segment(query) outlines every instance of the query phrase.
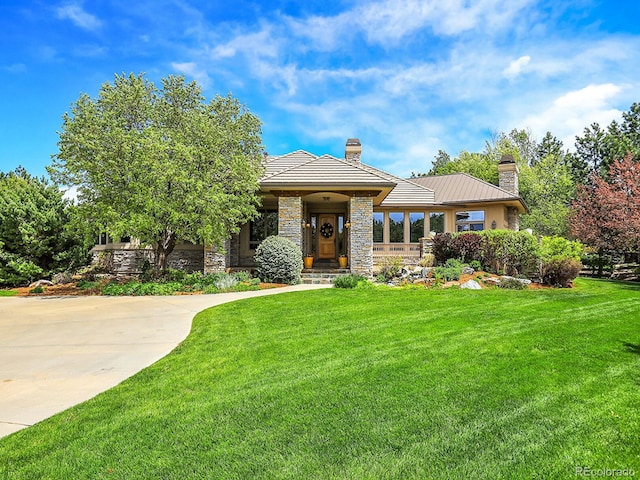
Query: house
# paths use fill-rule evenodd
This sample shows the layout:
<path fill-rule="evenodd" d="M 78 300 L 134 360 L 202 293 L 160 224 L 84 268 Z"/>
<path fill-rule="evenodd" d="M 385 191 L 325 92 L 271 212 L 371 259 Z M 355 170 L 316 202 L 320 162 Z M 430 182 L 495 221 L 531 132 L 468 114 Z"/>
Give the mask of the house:
<path fill-rule="evenodd" d="M 245 225 L 226 242 L 224 254 L 211 248 L 186 244 L 177 246 L 169 258 L 169 266 L 211 272 L 232 268 L 249 268 L 254 266 L 255 249 L 267 236 L 276 234 L 290 239 L 306 254 L 314 254 L 316 267 L 332 266 L 340 255 L 348 257 L 348 270 L 371 277 L 375 265 L 387 256 L 401 256 L 406 263 L 416 263 L 429 248 L 431 236 L 439 232 L 476 231 L 490 228 L 519 230 L 519 216 L 526 208 L 518 193 L 518 168 L 512 157 L 504 156 L 499 165 L 499 188 L 466 174 L 403 179 L 361 162 L 362 148 L 359 139 L 351 138 L 346 142 L 344 159 L 327 155 L 317 156 L 304 151 L 297 151 L 281 156 L 270 156 L 265 159 L 266 171 L 260 183 L 262 202 L 258 217 Z M 149 254 L 130 243 L 114 243 L 106 239 L 103 245 L 97 245 L 93 252 L 110 251 L 114 271 L 132 270 Z"/>

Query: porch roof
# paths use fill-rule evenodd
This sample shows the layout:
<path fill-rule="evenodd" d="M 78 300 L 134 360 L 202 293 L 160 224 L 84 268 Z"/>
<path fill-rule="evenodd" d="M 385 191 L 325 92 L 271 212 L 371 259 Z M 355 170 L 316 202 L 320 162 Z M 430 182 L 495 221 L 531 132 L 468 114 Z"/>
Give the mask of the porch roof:
<path fill-rule="evenodd" d="M 435 193 L 430 189 L 406 180 L 360 162 L 351 162 L 328 155 L 318 157 L 301 150 L 278 157 L 269 157 L 266 162 L 266 172 L 261 181 L 261 185 L 264 190 L 274 190 L 278 189 L 297 190 L 308 188 L 321 188 L 329 190 L 335 188 L 360 190 L 365 189 L 381 189 L 381 194 L 377 196 L 376 204 L 383 206 L 424 206 L 433 205 Z"/>

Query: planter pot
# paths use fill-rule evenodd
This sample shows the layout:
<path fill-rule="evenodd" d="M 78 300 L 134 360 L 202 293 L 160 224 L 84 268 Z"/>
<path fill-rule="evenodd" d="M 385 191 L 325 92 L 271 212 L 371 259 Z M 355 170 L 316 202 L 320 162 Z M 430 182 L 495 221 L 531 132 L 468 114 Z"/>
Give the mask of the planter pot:
<path fill-rule="evenodd" d="M 346 269 L 347 267 L 348 261 L 348 257 L 344 256 L 342 256 L 338 258 L 339 266 L 342 269 Z"/>
<path fill-rule="evenodd" d="M 314 256 L 306 256 L 304 257 L 303 258 L 304 268 L 307 269 L 309 269 L 313 267 Z"/>

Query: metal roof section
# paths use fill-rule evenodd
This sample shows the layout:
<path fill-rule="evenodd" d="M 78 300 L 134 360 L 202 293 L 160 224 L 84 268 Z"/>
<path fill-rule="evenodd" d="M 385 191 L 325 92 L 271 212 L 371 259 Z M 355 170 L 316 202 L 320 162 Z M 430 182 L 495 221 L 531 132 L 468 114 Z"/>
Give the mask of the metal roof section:
<path fill-rule="evenodd" d="M 480 202 L 484 201 L 517 200 L 521 201 L 520 197 L 513 194 L 494 185 L 479 179 L 465 173 L 458 173 L 449 175 L 435 176 L 429 176 L 413 178 L 410 181 L 428 188 L 435 191 L 435 202 L 438 204 Z"/>

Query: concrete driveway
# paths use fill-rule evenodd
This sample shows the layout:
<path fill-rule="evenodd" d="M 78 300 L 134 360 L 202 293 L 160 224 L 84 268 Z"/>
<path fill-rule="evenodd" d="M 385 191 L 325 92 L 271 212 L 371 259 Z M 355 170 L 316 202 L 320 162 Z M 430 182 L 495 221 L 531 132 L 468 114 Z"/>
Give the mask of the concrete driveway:
<path fill-rule="evenodd" d="M 249 292 L 207 295 L 155 297 L 30 297 L 26 298 L 0 297 L 0 437 L 24 428 L 88 399 L 116 385 L 169 353 L 188 335 L 193 317 L 205 308 L 245 298 L 326 287 L 322 285 L 299 285 L 290 287 Z"/>

